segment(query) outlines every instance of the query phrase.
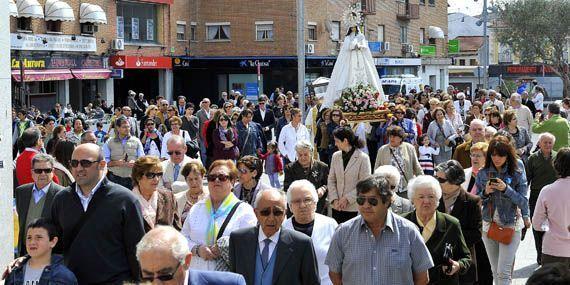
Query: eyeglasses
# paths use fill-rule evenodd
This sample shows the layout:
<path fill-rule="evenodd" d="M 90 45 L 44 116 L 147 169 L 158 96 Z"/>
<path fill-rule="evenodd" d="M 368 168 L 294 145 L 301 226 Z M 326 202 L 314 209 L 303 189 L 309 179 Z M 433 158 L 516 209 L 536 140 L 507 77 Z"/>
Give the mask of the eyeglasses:
<path fill-rule="evenodd" d="M 299 199 L 291 201 L 291 204 L 299 206 L 302 204 L 307 205 L 312 205 L 314 202 L 312 198 L 310 197 L 306 197 L 308 198 Z"/>
<path fill-rule="evenodd" d="M 148 123 L 148 124 L 145 125 L 147 126 L 153 126 L 156 124 L 152 123 Z"/>
<path fill-rule="evenodd" d="M 246 168 L 238 168 L 238 171 L 243 174 L 245 174 L 249 172 L 250 172 L 250 170 Z"/>
<path fill-rule="evenodd" d="M 213 181 L 219 180 L 221 182 L 226 182 L 230 177 L 229 175 L 221 174 L 215 175 L 217 174 L 211 174 L 207 176 L 207 180 L 210 182 L 215 182 Z"/>
<path fill-rule="evenodd" d="M 397 115 L 399 114 L 400 114 L 400 115 L 405 113 L 401 112 L 400 112 L 397 111 L 393 113 Z"/>
<path fill-rule="evenodd" d="M 356 200 L 357 204 L 361 206 L 367 201 L 371 206 L 377 206 L 379 203 L 379 199 L 375 197 L 357 197 Z"/>
<path fill-rule="evenodd" d="M 447 182 L 449 180 L 447 179 L 436 176 L 434 176 L 437 180 L 438 182 L 442 184 Z"/>
<path fill-rule="evenodd" d="M 178 263 L 178 264 L 174 270 L 170 273 L 156 276 L 151 276 L 145 277 L 144 275 L 141 279 L 145 282 L 152 282 L 156 279 L 160 280 L 161 281 L 169 281 L 173 279 L 181 264 L 182 263 Z"/>
<path fill-rule="evenodd" d="M 92 161 L 84 159 L 85 160 L 71 160 L 70 163 L 71 167 L 74 168 L 78 167 L 80 165 L 84 168 L 88 168 L 92 166 L 95 163 L 97 163 L 101 161 L 102 160 L 98 160 Z"/>
<path fill-rule="evenodd" d="M 276 207 L 272 207 L 274 208 L 266 208 L 259 211 L 259 214 L 264 217 L 267 217 L 273 214 L 273 216 L 278 217 L 283 216 L 285 212 L 284 211 L 283 209 Z"/>
<path fill-rule="evenodd" d="M 177 155 L 181 155 L 183 153 L 180 151 L 169 151 L 166 153 L 170 156 L 174 155 L 173 154 Z"/>
<path fill-rule="evenodd" d="M 51 168 L 48 168 L 44 169 L 33 169 L 33 172 L 36 174 L 41 174 L 43 173 L 48 174 L 52 172 L 54 170 Z"/>
<path fill-rule="evenodd" d="M 145 173 L 144 176 L 148 179 L 153 179 L 157 177 L 160 178 L 163 176 L 163 172 L 155 172 L 157 173 L 147 172 L 149 173 Z"/>
<path fill-rule="evenodd" d="M 485 155 L 477 154 L 470 154 L 470 157 L 473 158 L 483 158 L 484 156 Z"/>

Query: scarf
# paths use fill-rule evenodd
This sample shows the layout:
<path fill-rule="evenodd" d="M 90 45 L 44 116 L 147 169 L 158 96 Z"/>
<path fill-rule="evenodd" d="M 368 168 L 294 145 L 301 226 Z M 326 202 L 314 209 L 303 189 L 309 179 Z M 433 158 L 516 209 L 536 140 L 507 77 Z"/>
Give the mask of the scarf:
<path fill-rule="evenodd" d="M 221 217 L 226 217 L 229 213 L 233 207 L 240 200 L 231 192 L 222 202 L 217 210 L 214 210 L 213 205 L 210 198 L 206 199 L 205 204 L 207 212 L 210 214 L 210 218 L 207 232 L 206 241 L 207 245 L 215 245 L 216 241 L 219 229 L 219 228 L 215 221 Z"/>

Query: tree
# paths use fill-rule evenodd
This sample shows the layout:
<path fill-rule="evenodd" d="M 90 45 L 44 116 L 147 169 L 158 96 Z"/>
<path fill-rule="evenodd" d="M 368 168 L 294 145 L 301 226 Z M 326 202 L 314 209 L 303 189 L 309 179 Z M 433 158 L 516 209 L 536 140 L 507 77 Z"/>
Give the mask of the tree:
<path fill-rule="evenodd" d="M 540 62 L 551 68 L 556 75 L 561 78 L 563 85 L 563 97 L 570 97 L 570 70 L 565 55 L 567 51 L 567 44 L 570 34 L 570 0 L 504 0 L 499 3 L 498 18 L 500 22 L 497 26 L 497 36 L 500 43 L 508 44 L 519 57 L 523 63 L 531 63 Z"/>

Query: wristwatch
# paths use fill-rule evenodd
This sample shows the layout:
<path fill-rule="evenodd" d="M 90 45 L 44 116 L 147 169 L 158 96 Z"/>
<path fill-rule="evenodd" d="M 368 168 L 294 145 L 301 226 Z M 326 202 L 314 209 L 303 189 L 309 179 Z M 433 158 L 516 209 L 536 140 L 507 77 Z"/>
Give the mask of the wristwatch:
<path fill-rule="evenodd" d="M 200 245 L 195 245 L 192 249 L 192 254 L 193 252 L 196 256 L 201 257 L 199 253 L 199 249 Z"/>

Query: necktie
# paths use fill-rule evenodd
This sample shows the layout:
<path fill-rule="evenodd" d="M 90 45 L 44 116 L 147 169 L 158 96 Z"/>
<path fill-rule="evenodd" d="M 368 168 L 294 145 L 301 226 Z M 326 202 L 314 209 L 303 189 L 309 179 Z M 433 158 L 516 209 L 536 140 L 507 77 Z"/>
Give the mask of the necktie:
<path fill-rule="evenodd" d="M 271 242 L 271 240 L 267 238 L 267 239 L 263 240 L 265 245 L 262 251 L 261 257 L 262 261 L 263 268 L 265 269 L 267 266 L 269 259 L 269 246 Z"/>
<path fill-rule="evenodd" d="M 180 165 L 176 164 L 174 166 L 174 174 L 173 176 L 174 180 L 172 181 L 177 181 L 177 179 L 179 175 Z"/>

